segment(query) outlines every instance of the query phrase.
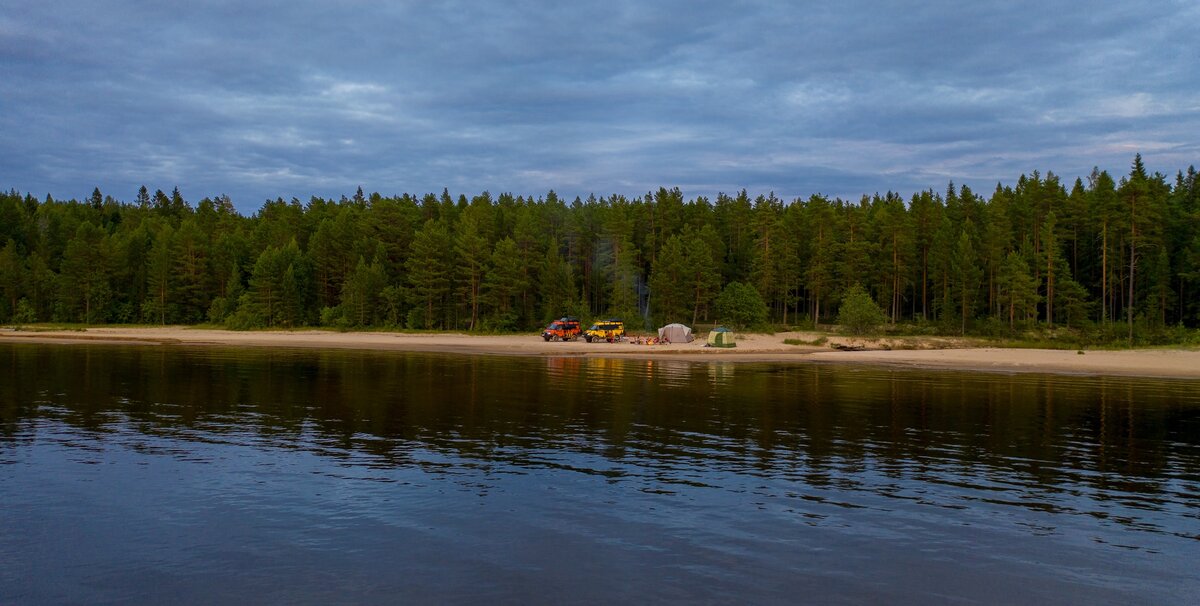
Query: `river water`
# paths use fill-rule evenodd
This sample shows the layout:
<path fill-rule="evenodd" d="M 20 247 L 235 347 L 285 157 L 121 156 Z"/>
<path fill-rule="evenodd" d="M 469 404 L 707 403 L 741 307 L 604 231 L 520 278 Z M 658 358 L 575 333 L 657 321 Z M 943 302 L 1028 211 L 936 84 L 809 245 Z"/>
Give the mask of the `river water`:
<path fill-rule="evenodd" d="M 195 348 L 0 344 L 0 604 L 257 603 L 934 603 L 1195 604 L 1200 591 L 1200 381 L 913 371 L 848 366 Z"/>

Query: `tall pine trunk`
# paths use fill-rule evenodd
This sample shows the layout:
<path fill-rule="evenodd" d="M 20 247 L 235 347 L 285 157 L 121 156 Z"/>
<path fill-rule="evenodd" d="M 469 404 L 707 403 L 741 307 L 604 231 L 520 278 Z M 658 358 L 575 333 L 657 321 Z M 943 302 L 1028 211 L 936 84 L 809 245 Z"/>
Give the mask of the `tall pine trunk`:
<path fill-rule="evenodd" d="M 1110 316 L 1108 308 L 1109 303 L 1108 294 L 1108 289 L 1107 250 L 1107 220 L 1102 225 L 1102 273 L 1101 322 L 1102 326 L 1106 325 L 1107 321 Z"/>
<path fill-rule="evenodd" d="M 1131 233 L 1130 250 L 1130 261 L 1129 292 L 1126 313 L 1128 321 L 1128 335 L 1129 343 L 1131 346 L 1133 342 L 1134 320 L 1134 304 L 1135 282 L 1136 252 L 1136 227 L 1134 226 Z"/>
<path fill-rule="evenodd" d="M 1048 257 L 1047 262 L 1047 287 L 1046 306 L 1047 322 L 1052 329 L 1054 325 L 1053 305 L 1054 299 L 1054 284 L 1053 261 L 1053 252 L 1048 250 L 1047 253 Z"/>

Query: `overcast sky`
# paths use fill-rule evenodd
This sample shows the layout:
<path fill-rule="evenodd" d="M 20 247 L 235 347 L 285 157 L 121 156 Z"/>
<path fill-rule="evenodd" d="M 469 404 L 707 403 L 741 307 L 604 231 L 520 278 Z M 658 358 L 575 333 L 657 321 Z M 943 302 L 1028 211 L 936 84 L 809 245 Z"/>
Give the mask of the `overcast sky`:
<path fill-rule="evenodd" d="M 1200 1 L 1125 2 L 692 2 L 407 2 L 339 1 L 121 2 L 0 0 L 0 188 L 58 197 L 86 197 L 93 188 L 131 202 L 139 185 L 168 191 L 177 185 L 189 201 L 227 193 L 242 212 L 253 212 L 268 198 L 352 195 L 356 187 L 385 194 L 440 192 L 584 195 L 640 195 L 661 186 L 681 188 L 687 197 L 748 189 L 752 195 L 773 191 L 786 200 L 818 193 L 856 199 L 865 192 L 941 190 L 952 180 L 989 193 L 998 180 L 1011 184 L 1021 173 L 1054 171 L 1068 182 L 1097 166 L 1124 175 L 1137 151 L 1151 170 L 1170 174 L 1200 162 Z"/>

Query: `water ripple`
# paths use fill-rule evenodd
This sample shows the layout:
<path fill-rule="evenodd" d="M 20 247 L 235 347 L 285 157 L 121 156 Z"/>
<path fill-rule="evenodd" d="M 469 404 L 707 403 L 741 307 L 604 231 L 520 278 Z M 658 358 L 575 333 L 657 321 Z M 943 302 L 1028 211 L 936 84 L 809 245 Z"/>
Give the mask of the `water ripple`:
<path fill-rule="evenodd" d="M 223 602 L 224 590 L 254 595 L 287 579 L 287 596 L 362 597 L 350 583 L 446 599 L 439 587 L 476 586 L 479 598 L 523 594 L 509 582 L 570 587 L 606 602 L 632 598 L 589 580 L 621 578 L 642 590 L 639 599 L 725 596 L 743 601 L 780 601 L 800 586 L 841 588 L 830 601 L 893 601 L 902 594 L 940 602 L 947 596 L 992 601 L 974 589 L 1008 579 L 1014 601 L 1179 601 L 1179 588 L 1200 588 L 1192 563 L 1200 557 L 1200 388 L 1183 382 L 909 372 L 788 365 L 733 365 L 574 358 L 512 359 L 350 353 L 115 350 L 80 370 L 66 350 L 31 348 L 14 355 L 13 379 L 0 386 L 0 563 L 12 563 L 23 579 L 51 565 L 63 573 L 63 590 L 36 583 L 16 601 L 156 601 L 145 587 L 174 588 Z M 67 571 L 55 558 L 69 551 L 78 562 Z M 0 587 L 0 603 L 15 597 Z"/>

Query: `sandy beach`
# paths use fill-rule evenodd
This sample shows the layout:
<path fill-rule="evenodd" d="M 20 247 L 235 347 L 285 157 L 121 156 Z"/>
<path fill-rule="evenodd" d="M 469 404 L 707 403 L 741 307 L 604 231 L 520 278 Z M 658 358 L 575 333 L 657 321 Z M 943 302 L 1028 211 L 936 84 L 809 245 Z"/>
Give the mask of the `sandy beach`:
<path fill-rule="evenodd" d="M 916 368 L 972 370 L 1013 373 L 1023 372 L 1185 378 L 1200 378 L 1200 349 L 1151 349 L 1115 351 L 1091 350 L 1081 353 L 1074 350 L 1018 349 L 971 347 L 955 339 L 923 338 L 916 341 L 916 349 L 896 349 L 895 341 L 853 341 L 844 337 L 832 337 L 820 345 L 788 345 L 786 338 L 813 342 L 821 336 L 813 333 L 740 334 L 736 349 L 705 348 L 701 338 L 691 343 L 644 345 L 629 343 L 546 342 L 538 335 L 470 335 L 455 333 L 412 334 L 383 332 L 287 331 L 234 331 L 180 327 L 95 327 L 84 330 L 26 330 L 0 329 L 0 343 L 117 344 L 156 346 L 205 346 L 349 349 L 503 355 L 651 358 L 661 356 L 695 361 L 863 364 Z M 839 351 L 830 346 L 841 344 L 866 345 L 863 351 Z"/>

